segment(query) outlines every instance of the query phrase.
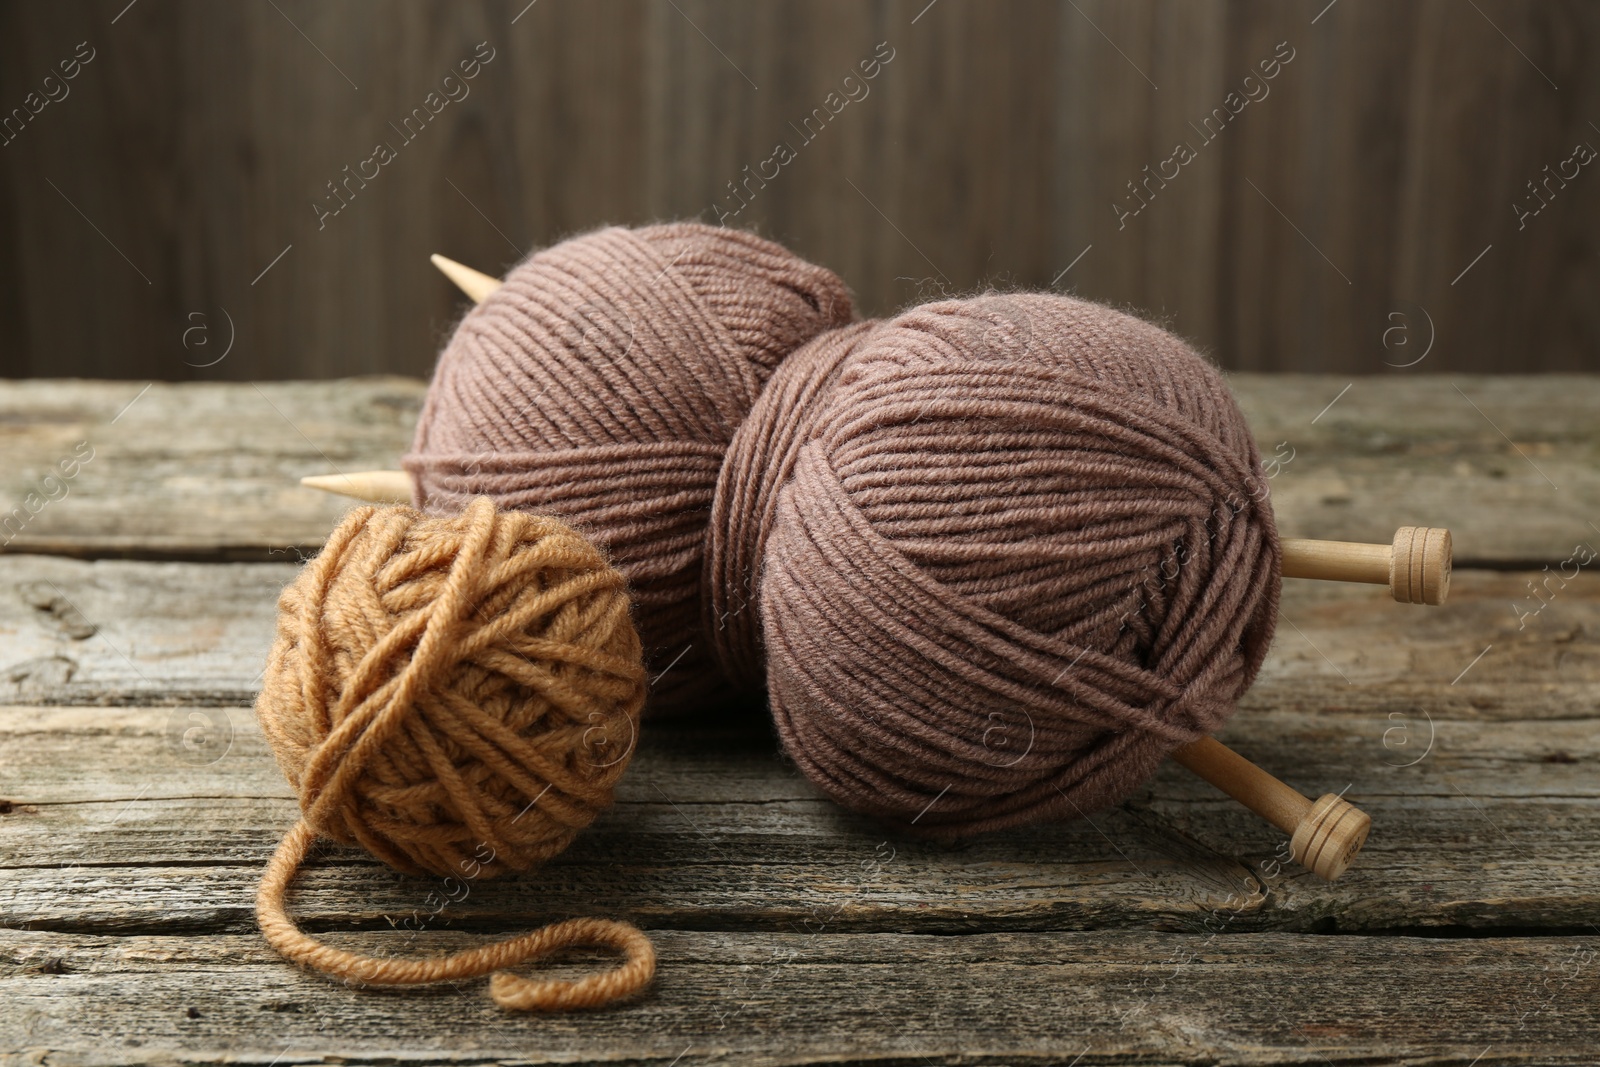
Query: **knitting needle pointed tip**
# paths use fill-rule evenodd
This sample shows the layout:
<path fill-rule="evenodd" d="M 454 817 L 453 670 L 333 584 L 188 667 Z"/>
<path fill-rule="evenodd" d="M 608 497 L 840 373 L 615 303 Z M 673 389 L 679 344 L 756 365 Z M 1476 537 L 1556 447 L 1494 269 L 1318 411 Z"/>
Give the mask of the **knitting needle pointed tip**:
<path fill-rule="evenodd" d="M 480 304 L 503 284 L 500 280 L 438 254 L 433 254 L 430 258 L 431 262 L 466 294 L 475 304 Z"/>
<path fill-rule="evenodd" d="M 379 504 L 410 503 L 412 499 L 412 483 L 410 475 L 404 471 L 365 471 L 346 474 L 307 476 L 300 479 L 303 486 Z"/>

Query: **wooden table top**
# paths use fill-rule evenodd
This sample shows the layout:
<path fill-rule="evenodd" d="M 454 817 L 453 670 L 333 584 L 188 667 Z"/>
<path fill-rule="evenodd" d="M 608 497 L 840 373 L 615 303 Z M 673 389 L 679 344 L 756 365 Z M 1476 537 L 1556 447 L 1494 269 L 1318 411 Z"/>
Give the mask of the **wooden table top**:
<path fill-rule="evenodd" d="M 1458 561 L 1448 605 L 1397 606 L 1381 588 L 1286 580 L 1276 647 L 1221 739 L 1310 796 L 1341 791 L 1374 817 L 1373 837 L 1350 873 L 1331 885 L 1283 864 L 1279 833 L 1170 763 L 1124 806 L 1085 820 L 940 846 L 898 837 L 829 803 L 783 759 L 760 707 L 697 722 L 650 723 L 616 805 L 567 853 L 535 875 L 478 885 L 440 911 L 431 880 L 400 876 L 355 850 L 328 847 L 300 878 L 292 907 L 306 926 L 359 951 L 430 953 L 577 914 L 627 918 L 650 930 L 662 962 L 652 991 L 631 1005 L 588 1015 L 541 1017 L 500 1013 L 478 983 L 400 992 L 351 991 L 281 961 L 255 931 L 252 897 L 263 866 L 297 809 L 250 712 L 272 630 L 276 595 L 348 503 L 298 488 L 299 475 L 396 465 L 424 388 L 406 378 L 250 385 L 40 381 L 0 383 L 0 502 L 24 510 L 0 534 L 0 1062 L 228 1063 L 985 1064 L 1592 1064 L 1600 1060 L 1600 588 L 1578 545 L 1600 545 L 1600 378 L 1239 377 L 1233 380 L 1266 457 L 1278 459 L 1272 494 L 1284 535 L 1384 542 L 1403 523 L 1451 527 Z M 69 480 L 43 480 L 83 442 L 94 451 Z M 420 911 L 428 921 L 408 948 L 392 925 Z"/>

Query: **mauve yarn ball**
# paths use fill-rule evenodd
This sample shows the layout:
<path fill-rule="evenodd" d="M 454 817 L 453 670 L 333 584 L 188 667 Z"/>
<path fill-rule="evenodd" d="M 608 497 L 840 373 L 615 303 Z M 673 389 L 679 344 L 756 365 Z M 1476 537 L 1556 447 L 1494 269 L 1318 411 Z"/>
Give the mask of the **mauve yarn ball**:
<path fill-rule="evenodd" d="M 707 561 L 706 625 L 725 671 L 749 684 L 764 676 L 782 743 L 804 773 L 843 804 L 908 831 L 949 837 L 1089 813 L 1126 798 L 1173 748 L 1216 731 L 1253 680 L 1272 638 L 1280 586 L 1280 546 L 1253 438 L 1219 371 L 1179 339 L 1146 322 L 1099 305 L 1057 295 L 1027 293 L 944 302 L 822 336 L 785 361 L 733 441 L 717 490 Z"/>
<path fill-rule="evenodd" d="M 628 580 L 652 678 L 651 711 L 691 706 L 716 690 L 718 676 L 699 628 L 702 549 L 713 492 L 728 444 L 780 361 L 800 344 L 854 317 L 849 292 L 838 277 L 753 234 L 693 222 L 635 228 L 607 228 L 567 240 L 532 256 L 507 274 L 503 286 L 464 318 L 441 356 L 404 467 L 414 476 L 416 505 L 432 512 L 455 511 L 475 496 L 488 495 L 502 508 L 544 512 L 561 517 L 595 540 Z"/>

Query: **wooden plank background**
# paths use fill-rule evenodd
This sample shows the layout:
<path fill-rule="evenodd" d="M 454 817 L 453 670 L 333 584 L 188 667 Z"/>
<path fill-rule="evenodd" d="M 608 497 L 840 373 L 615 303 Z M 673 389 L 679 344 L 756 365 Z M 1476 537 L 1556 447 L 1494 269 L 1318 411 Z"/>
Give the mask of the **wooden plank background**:
<path fill-rule="evenodd" d="M 282 561 L 316 549 L 350 502 L 302 488 L 297 479 L 306 475 L 395 467 L 411 439 L 425 386 L 418 378 L 374 377 L 336 383 L 163 383 L 24 381 L 0 388 L 0 497 L 19 512 L 0 532 L 0 552 L 47 553 L 89 558 Z M 1576 545 L 1600 534 L 1600 378 L 1589 376 L 1311 376 L 1238 373 L 1229 381 L 1268 464 L 1277 523 L 1284 536 L 1384 542 L 1402 525 L 1440 525 L 1453 530 L 1457 565 L 1535 569 L 1567 560 Z M 35 516 L 22 507 L 30 493 L 49 497 L 50 477 L 83 443 L 94 454 Z"/>
<path fill-rule="evenodd" d="M 1576 542 L 1599 543 L 1600 376 L 1401 380 L 1238 374 L 1233 382 L 1266 455 L 1285 439 L 1297 450 L 1270 482 L 1281 528 L 1315 536 L 1382 537 L 1397 522 L 1449 523 L 1460 549 L 1449 602 L 1435 609 L 1396 605 L 1381 587 L 1288 580 L 1272 651 L 1221 739 L 1308 794 L 1342 791 L 1374 817 L 1374 836 L 1349 874 L 1328 884 L 1282 861 L 1285 836 L 1170 762 L 1123 804 L 1085 819 L 940 844 L 895 835 L 829 801 L 783 756 L 761 707 L 647 722 L 615 803 L 568 851 L 530 875 L 482 883 L 430 914 L 438 879 L 401 877 L 357 849 L 323 845 L 295 883 L 294 914 L 333 943 L 367 952 L 427 955 L 571 915 L 620 915 L 647 928 L 662 957 L 657 983 L 632 1004 L 575 1018 L 510 1015 L 492 1007 L 481 980 L 433 989 L 355 992 L 282 962 L 259 937 L 251 903 L 263 867 L 297 808 L 251 712 L 282 589 L 346 502 L 293 486 L 308 465 L 382 462 L 404 443 L 422 384 L 398 377 L 327 383 L 0 382 L 0 451 L 23 462 L 0 472 L 0 496 L 13 499 L 83 439 L 96 453 L 0 554 L 0 1064 L 483 1064 L 549 1062 L 619 1065 L 1150 1065 L 1592 1067 L 1600 1025 L 1600 587 L 1592 566 L 1555 577 Z M 576 953 L 547 969 L 565 976 L 596 968 L 595 958 Z M 414 943 L 395 924 L 423 923 Z"/>
<path fill-rule="evenodd" d="M 95 52 L 69 89 L 0 144 L 0 374 L 170 379 L 314 378 L 376 372 L 426 374 L 462 303 L 425 261 L 434 250 L 496 272 L 535 248 L 601 223 L 698 216 L 712 222 L 729 183 L 763 159 L 883 41 L 894 58 L 735 218 L 840 271 L 870 314 L 982 285 L 1056 287 L 1146 311 L 1204 346 L 1229 368 L 1370 373 L 1429 354 L 1406 373 L 1593 369 L 1600 328 L 1600 178 L 1584 168 L 1520 229 L 1513 206 L 1581 141 L 1600 146 L 1600 5 L 1582 2 L 1326 0 L 1088 0 L 995 4 L 964 0 L 790 0 L 752 5 L 731 0 L 491 0 L 446 4 L 104 0 L 79 4 L 0 3 L 0 115 L 11 115 L 83 41 Z M 495 51 L 465 100 L 451 104 L 320 231 L 313 203 L 483 41 Z M 1295 57 L 1210 145 L 1192 131 L 1282 41 Z M 1121 229 L 1112 204 L 1184 139 L 1199 156 Z"/>

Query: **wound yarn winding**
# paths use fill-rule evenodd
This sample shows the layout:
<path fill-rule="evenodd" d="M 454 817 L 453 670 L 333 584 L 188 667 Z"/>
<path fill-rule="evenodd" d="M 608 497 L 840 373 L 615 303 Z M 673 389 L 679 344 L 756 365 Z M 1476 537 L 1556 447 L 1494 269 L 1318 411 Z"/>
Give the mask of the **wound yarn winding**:
<path fill-rule="evenodd" d="M 490 993 L 503 1008 L 551 1011 L 603 1005 L 642 989 L 654 975 L 654 954 L 647 937 L 628 923 L 586 918 L 557 923 L 528 934 L 440 958 L 374 958 L 337 949 L 303 933 L 290 918 L 284 898 L 318 835 L 361 846 L 398 870 L 469 880 L 531 869 L 562 851 L 607 806 L 632 754 L 645 687 L 640 641 L 631 620 L 624 579 L 590 542 L 553 517 L 499 511 L 479 497 L 455 517 L 429 517 L 408 507 L 353 509 L 280 597 L 278 630 L 255 711 L 280 766 L 300 797 L 301 817 L 271 860 L 258 894 L 258 917 L 267 941 L 288 959 L 359 985 L 405 985 L 467 978 L 494 972 Z M 605 947 L 626 955 L 621 967 L 573 981 L 535 981 L 502 970 L 572 946 Z"/>
<path fill-rule="evenodd" d="M 1256 675 L 1272 637 L 1280 585 L 1278 539 L 1252 436 L 1219 371 L 1185 343 L 1160 328 L 1104 306 L 1055 294 L 994 294 L 927 305 L 886 321 L 848 324 L 848 299 L 834 277 L 751 235 L 694 226 L 673 229 L 679 252 L 645 251 L 657 231 L 600 231 L 534 256 L 464 322 L 441 359 L 408 463 L 424 506 L 446 510 L 469 492 L 490 492 L 503 506 L 552 509 L 601 541 L 629 578 L 658 675 L 652 702 L 690 708 L 720 688 L 767 693 L 785 749 L 809 777 L 842 803 L 909 831 L 946 837 L 1089 813 L 1125 798 L 1173 748 L 1218 729 Z M 740 295 L 741 344 L 718 344 L 705 293 L 725 284 L 724 309 Z"/>
<path fill-rule="evenodd" d="M 1280 585 L 1279 544 L 1253 438 L 1219 371 L 1180 340 L 1139 319 L 1087 301 L 1047 294 L 1012 294 L 930 304 L 880 324 L 864 324 L 823 335 L 784 361 L 732 443 L 719 481 L 707 543 L 705 626 L 723 670 L 747 688 L 764 682 L 785 749 L 805 774 L 841 803 L 910 832 L 947 838 L 1092 812 L 1126 798 L 1173 748 L 1218 730 L 1259 669 L 1273 635 Z"/>
<path fill-rule="evenodd" d="M 414 476 L 416 505 L 430 511 L 451 512 L 475 496 L 490 496 L 501 508 L 545 512 L 567 520 L 597 542 L 629 582 L 654 684 L 652 711 L 698 706 L 717 689 L 707 641 L 698 640 L 702 551 L 713 491 L 730 441 L 780 362 L 801 343 L 854 317 L 849 292 L 837 276 L 754 234 L 696 223 L 679 223 L 631 229 L 613 227 L 581 235 L 534 254 L 506 276 L 503 286 L 463 319 L 441 356 L 404 467 Z"/>

